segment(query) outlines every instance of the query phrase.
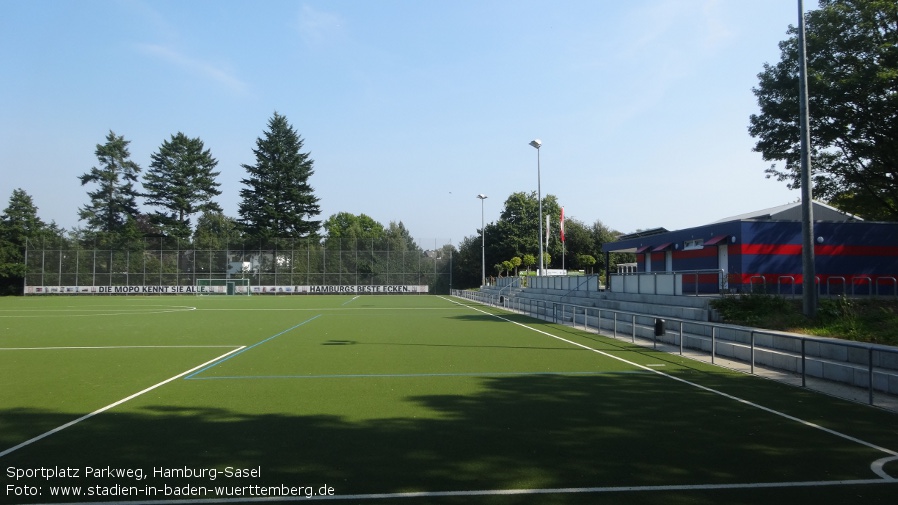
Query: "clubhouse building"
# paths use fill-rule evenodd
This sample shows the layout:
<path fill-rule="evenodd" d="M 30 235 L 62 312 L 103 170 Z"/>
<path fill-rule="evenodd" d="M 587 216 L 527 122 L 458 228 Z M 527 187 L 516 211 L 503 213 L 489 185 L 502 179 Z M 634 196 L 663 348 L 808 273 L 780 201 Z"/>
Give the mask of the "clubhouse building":
<path fill-rule="evenodd" d="M 675 274 L 679 280 L 682 294 L 743 293 L 760 291 L 785 295 L 800 293 L 802 288 L 802 246 L 801 203 L 793 203 L 724 219 L 702 226 L 674 231 L 661 228 L 625 235 L 615 242 L 603 245 L 607 265 L 610 252 L 627 252 L 636 254 L 636 263 L 619 266 L 618 274 L 612 273 L 605 282 L 614 291 L 624 286 L 625 276 Z M 820 202 L 813 202 L 816 283 L 821 294 L 898 295 L 898 223 L 884 222 L 868 222 Z"/>

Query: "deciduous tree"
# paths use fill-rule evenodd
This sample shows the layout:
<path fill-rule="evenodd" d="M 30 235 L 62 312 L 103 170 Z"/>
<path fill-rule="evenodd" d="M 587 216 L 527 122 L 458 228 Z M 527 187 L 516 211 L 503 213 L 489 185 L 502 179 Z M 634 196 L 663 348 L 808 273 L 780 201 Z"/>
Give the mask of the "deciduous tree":
<path fill-rule="evenodd" d="M 870 219 L 898 220 L 898 70 L 898 3 L 894 0 L 821 0 L 819 9 L 806 15 L 806 36 L 813 189 L 815 198 L 833 203 L 842 209 Z M 788 39 L 780 43 L 781 60 L 774 65 L 764 64 L 757 87 L 753 89 L 761 111 L 750 117 L 749 133 L 758 140 L 755 147 L 765 160 L 783 163 L 781 167 L 775 163 L 766 170 L 767 175 L 788 182 L 790 188 L 800 188 L 800 156 L 797 28 L 790 25 Z"/>
<path fill-rule="evenodd" d="M 357 216 L 346 212 L 340 212 L 331 216 L 324 222 L 323 226 L 329 238 L 354 239 L 379 239 L 385 237 L 385 229 L 383 225 L 364 213 Z"/>

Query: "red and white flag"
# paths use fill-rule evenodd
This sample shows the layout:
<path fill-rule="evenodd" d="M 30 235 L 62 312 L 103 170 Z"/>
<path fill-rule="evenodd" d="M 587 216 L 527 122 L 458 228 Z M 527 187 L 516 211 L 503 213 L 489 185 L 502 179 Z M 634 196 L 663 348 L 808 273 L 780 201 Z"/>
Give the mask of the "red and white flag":
<path fill-rule="evenodd" d="M 564 228 L 564 207 L 561 208 L 560 223 L 560 238 L 563 243 L 565 241 Z"/>

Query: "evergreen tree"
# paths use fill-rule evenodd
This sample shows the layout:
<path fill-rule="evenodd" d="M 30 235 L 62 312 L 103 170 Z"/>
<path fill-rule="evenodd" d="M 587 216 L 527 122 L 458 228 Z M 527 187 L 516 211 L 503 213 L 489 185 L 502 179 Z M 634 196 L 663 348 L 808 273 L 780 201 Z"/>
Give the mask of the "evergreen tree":
<path fill-rule="evenodd" d="M 110 131 L 106 138 L 106 143 L 97 145 L 95 153 L 99 161 L 99 167 L 92 167 L 89 172 L 79 176 L 82 186 L 91 183 L 97 183 L 98 189 L 87 192 L 90 203 L 79 209 L 79 219 L 87 222 L 88 230 L 109 233 L 117 233 L 129 219 L 138 215 L 136 199 L 138 194 L 134 186 L 141 168 L 134 162 L 130 160 L 130 154 L 127 147 L 130 142 Z"/>
<path fill-rule="evenodd" d="M 215 178 L 221 173 L 213 171 L 218 162 L 211 155 L 199 138 L 188 138 L 185 134 L 178 132 L 162 144 L 157 152 L 151 155 L 152 160 L 149 170 L 145 173 L 143 183 L 147 205 L 163 208 L 161 212 L 157 211 L 151 215 L 151 222 L 159 226 L 167 234 L 184 239 L 191 235 L 191 216 L 200 212 L 221 212 L 220 206 L 212 199 L 221 193 Z"/>
<path fill-rule="evenodd" d="M 37 215 L 37 208 L 34 204 L 31 196 L 21 189 L 15 189 L 12 194 L 7 207 L 0 216 L 0 294 L 9 294 L 20 293 L 25 272 L 24 253 L 28 240 L 37 238 L 49 228 Z"/>
<path fill-rule="evenodd" d="M 309 153 L 302 153 L 303 140 L 283 116 L 275 112 L 263 137 L 257 139 L 254 151 L 257 162 L 253 165 L 242 165 L 249 176 L 241 181 L 246 187 L 240 190 L 241 201 L 238 210 L 243 225 L 248 235 L 264 240 L 279 238 L 298 238 L 316 235 L 322 222 L 312 219 L 320 213 L 318 200 L 308 180 L 313 173 L 313 161 Z"/>

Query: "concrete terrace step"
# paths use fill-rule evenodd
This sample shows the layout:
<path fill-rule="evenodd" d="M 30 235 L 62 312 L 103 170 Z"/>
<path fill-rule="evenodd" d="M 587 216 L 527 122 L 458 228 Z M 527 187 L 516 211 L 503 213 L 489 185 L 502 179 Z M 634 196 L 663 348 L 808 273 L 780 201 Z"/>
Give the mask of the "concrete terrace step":
<path fill-rule="evenodd" d="M 559 290 L 526 288 L 522 290 L 515 296 L 524 300 L 539 300 L 548 303 L 561 303 L 640 314 L 645 314 L 665 318 L 674 318 L 705 322 L 710 320 L 711 312 L 709 304 L 711 299 L 697 297 L 654 295 L 642 295 L 589 291 L 565 291 Z"/>

